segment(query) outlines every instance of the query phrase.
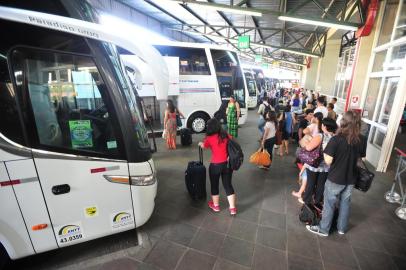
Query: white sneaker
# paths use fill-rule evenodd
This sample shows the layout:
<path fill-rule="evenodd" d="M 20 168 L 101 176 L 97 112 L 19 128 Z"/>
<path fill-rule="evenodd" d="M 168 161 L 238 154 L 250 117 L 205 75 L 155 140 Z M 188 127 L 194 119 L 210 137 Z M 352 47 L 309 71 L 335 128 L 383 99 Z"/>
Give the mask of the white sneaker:
<path fill-rule="evenodd" d="M 345 232 L 338 230 L 338 234 L 343 235 L 345 234 Z"/>
<path fill-rule="evenodd" d="M 314 226 L 306 225 L 306 229 L 311 232 L 320 236 L 327 237 L 328 235 L 328 234 L 321 231 L 320 230 L 319 226 L 315 225 L 317 226 Z"/>

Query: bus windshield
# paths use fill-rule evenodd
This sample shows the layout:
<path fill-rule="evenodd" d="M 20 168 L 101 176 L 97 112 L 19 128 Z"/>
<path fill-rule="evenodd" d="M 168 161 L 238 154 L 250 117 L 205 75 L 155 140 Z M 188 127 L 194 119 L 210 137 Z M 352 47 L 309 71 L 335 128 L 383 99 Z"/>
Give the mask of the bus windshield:
<path fill-rule="evenodd" d="M 241 108 L 246 108 L 245 95 L 245 90 L 243 77 L 238 57 L 237 57 L 236 53 L 230 51 L 224 50 L 219 50 L 211 49 L 211 52 L 216 73 L 220 91 L 221 99 L 224 100 L 228 100 L 232 94 L 234 95 L 239 104 Z"/>
<path fill-rule="evenodd" d="M 150 148 L 148 136 L 141 113 L 140 109 L 137 102 L 137 98 L 134 93 L 133 89 L 130 87 L 131 85 L 130 81 L 126 72 L 124 72 L 125 69 L 118 54 L 116 46 L 109 43 L 103 43 L 105 49 L 114 67 L 114 71 L 117 78 L 122 88 L 129 109 L 131 114 L 131 118 L 133 125 L 137 138 L 139 146 L 143 148 Z"/>
<path fill-rule="evenodd" d="M 249 96 L 255 97 L 257 94 L 257 89 L 255 81 L 251 73 L 247 72 L 244 72 L 247 85 Z"/>

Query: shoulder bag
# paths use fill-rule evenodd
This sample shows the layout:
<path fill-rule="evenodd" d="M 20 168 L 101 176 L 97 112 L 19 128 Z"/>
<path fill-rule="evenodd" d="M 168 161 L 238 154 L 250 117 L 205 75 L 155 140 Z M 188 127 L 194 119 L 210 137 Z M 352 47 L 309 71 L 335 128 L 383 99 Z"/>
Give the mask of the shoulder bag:
<path fill-rule="evenodd" d="M 355 188 L 363 192 L 367 192 L 369 189 L 372 183 L 373 179 L 375 175 L 370 171 L 369 170 L 366 165 L 362 159 L 359 159 L 357 163 L 356 169 L 357 171 L 356 181 L 354 187 Z"/>
<path fill-rule="evenodd" d="M 298 152 L 297 157 L 301 162 L 309 165 L 316 168 L 319 166 L 323 159 L 323 154 L 322 145 L 323 137 L 322 140 L 319 146 L 318 146 L 314 149 L 310 151 L 308 151 L 304 148 L 300 148 Z"/>

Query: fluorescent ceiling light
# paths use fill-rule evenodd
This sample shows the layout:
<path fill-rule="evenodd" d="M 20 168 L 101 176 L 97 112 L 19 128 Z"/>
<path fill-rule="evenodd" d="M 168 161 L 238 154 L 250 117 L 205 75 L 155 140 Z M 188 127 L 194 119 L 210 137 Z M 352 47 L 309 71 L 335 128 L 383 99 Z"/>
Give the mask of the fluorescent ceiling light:
<path fill-rule="evenodd" d="M 280 50 L 285 52 L 297 54 L 301 55 L 308 56 L 316 58 L 320 58 L 320 56 L 315 54 L 311 53 L 304 52 L 292 49 L 287 49 L 281 48 Z"/>
<path fill-rule="evenodd" d="M 294 22 L 299 23 L 325 27 L 344 30 L 353 31 L 359 30 L 358 29 L 358 25 L 353 23 L 338 23 L 336 22 L 319 19 L 314 18 L 308 19 L 310 18 L 304 18 L 288 16 L 283 16 L 283 15 L 278 17 L 279 20 Z"/>
<path fill-rule="evenodd" d="M 220 11 L 225 12 L 238 14 L 252 16 L 258 16 L 258 17 L 262 16 L 262 11 L 257 9 L 240 7 L 238 6 L 233 6 L 222 4 L 203 2 L 196 1 L 190 0 L 174 0 L 171 2 L 176 2 L 182 4 L 190 5 L 194 5 L 208 10 Z"/>

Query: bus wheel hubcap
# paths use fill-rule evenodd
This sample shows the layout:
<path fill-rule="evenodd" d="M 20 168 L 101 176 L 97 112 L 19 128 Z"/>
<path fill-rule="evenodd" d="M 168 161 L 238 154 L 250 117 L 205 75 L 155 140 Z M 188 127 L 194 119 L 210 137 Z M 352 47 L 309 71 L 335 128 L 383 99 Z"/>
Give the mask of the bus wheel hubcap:
<path fill-rule="evenodd" d="M 194 131 L 198 133 L 203 131 L 205 127 L 205 123 L 206 124 L 204 119 L 200 118 L 197 118 L 193 121 L 192 126 Z"/>

